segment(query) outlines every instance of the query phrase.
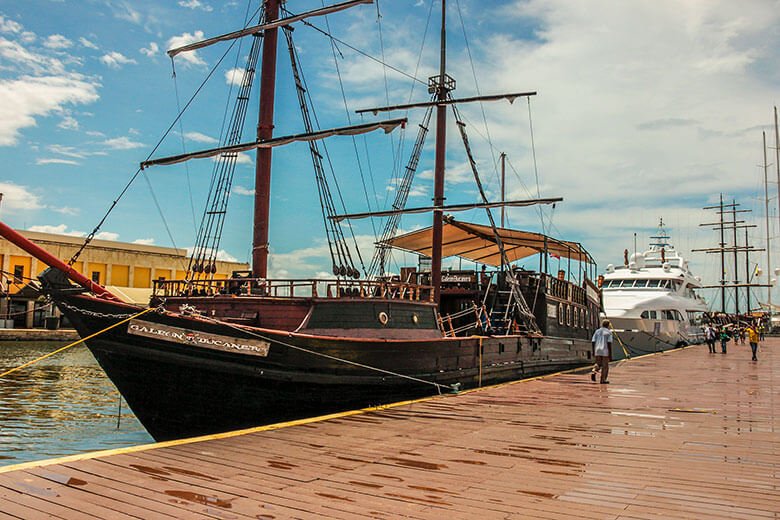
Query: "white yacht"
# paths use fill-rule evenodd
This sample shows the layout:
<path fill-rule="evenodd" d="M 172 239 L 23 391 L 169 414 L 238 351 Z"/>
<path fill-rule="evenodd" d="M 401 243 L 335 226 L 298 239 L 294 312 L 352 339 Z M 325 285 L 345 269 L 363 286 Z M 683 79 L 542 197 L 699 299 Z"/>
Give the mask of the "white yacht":
<path fill-rule="evenodd" d="M 670 242 L 661 219 L 658 235 L 653 237 L 649 250 L 629 256 L 625 250 L 623 266 L 607 265 L 602 285 L 603 309 L 614 330 L 616 339 L 613 345 L 612 358 L 617 359 L 659 351 L 703 341 L 703 315 L 708 309 L 703 299 L 694 292 L 701 287 L 701 280 L 690 272 L 687 260 L 677 253 Z"/>

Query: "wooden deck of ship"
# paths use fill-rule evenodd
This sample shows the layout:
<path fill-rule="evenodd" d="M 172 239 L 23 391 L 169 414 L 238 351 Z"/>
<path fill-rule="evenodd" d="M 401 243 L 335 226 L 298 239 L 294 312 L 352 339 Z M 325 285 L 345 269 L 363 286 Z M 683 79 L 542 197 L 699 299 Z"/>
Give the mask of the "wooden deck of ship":
<path fill-rule="evenodd" d="M 729 345 L 729 354 L 709 354 L 705 345 L 626 361 L 612 368 L 610 385 L 593 384 L 583 373 L 565 373 L 461 394 L 396 405 L 382 410 L 351 412 L 328 418 L 213 436 L 0 468 L 0 519 L 15 518 L 347 518 L 480 518 L 719 519 L 780 518 L 780 338 L 764 342 L 758 363 L 751 362 L 749 346 Z"/>

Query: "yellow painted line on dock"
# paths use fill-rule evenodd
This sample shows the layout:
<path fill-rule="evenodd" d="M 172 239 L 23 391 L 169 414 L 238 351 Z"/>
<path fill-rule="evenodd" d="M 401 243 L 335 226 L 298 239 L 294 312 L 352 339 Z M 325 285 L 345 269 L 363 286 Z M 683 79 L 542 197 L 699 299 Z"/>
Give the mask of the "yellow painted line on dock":
<path fill-rule="evenodd" d="M 178 446 L 213 440 L 230 438 L 255 433 L 275 430 L 325 421 L 358 415 L 426 402 L 444 397 L 455 397 L 462 395 L 550 378 L 564 374 L 573 373 L 587 369 L 590 363 L 583 366 L 527 378 L 473 388 L 461 391 L 456 394 L 442 394 L 359 409 L 261 426 L 208 435 L 126 447 L 95 451 L 61 457 L 27 462 L 5 466 L 0 466 L 0 474 L 33 468 L 84 460 L 106 457 L 114 455 L 134 453 L 155 449 Z M 662 351 L 642 355 L 613 362 L 620 363 L 639 359 L 650 356 L 669 353 L 669 351 Z M 690 348 L 696 345 L 689 345 L 672 351 Z"/>

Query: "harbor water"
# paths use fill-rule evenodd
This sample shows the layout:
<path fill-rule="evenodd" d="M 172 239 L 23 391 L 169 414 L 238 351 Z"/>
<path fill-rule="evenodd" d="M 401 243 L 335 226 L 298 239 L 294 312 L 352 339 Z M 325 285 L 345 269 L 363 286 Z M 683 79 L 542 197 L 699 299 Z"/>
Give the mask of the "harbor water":
<path fill-rule="evenodd" d="M 154 441 L 132 413 L 117 391 L 85 346 L 78 345 L 0 379 L 0 466 L 94 451 L 149 443 Z M 65 345 L 57 342 L 0 342 L 0 373 L 20 365 Z"/>

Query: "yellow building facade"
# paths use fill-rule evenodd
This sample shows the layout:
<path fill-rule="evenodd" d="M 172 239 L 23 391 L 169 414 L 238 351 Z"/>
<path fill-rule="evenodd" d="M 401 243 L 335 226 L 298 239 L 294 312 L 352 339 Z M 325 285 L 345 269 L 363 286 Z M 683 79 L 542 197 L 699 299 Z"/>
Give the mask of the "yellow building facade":
<path fill-rule="evenodd" d="M 137 303 L 146 303 L 153 287 L 153 280 L 170 279 L 184 279 L 189 259 L 186 250 L 173 248 L 119 242 L 95 239 L 87 246 L 73 265 L 78 272 L 124 297 Z M 3 297 L 0 301 L 0 320 L 7 319 L 13 320 L 15 327 L 24 326 L 29 328 L 38 325 L 40 316 L 36 316 L 36 303 L 26 285 L 48 266 L 4 239 L 0 238 L 0 287 Z M 17 230 L 25 237 L 51 254 L 67 263 L 83 244 L 85 238 L 31 231 Z M 227 278 L 235 271 L 248 270 L 249 266 L 245 263 L 217 261 L 215 278 Z"/>

